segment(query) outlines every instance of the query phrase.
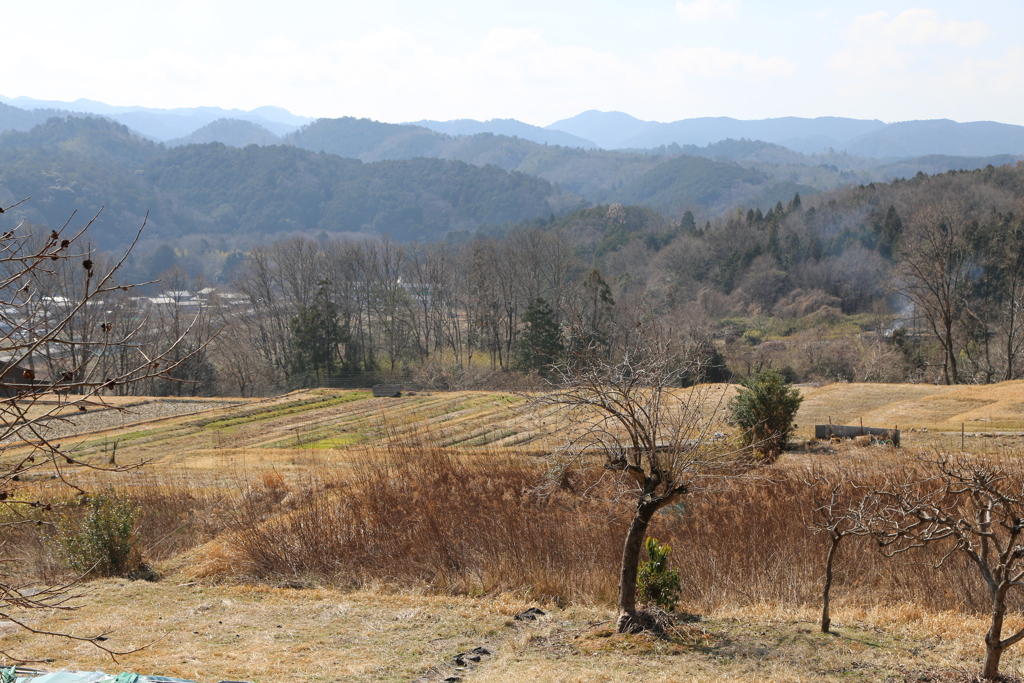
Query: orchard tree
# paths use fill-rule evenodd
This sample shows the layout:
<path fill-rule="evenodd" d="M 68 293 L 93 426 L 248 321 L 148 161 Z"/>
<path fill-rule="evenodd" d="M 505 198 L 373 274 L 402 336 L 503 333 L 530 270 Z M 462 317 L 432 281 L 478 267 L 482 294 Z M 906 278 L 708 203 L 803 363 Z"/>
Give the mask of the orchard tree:
<path fill-rule="evenodd" d="M 867 497 L 866 503 L 854 511 L 856 525 L 871 534 L 879 544 L 884 554 L 891 557 L 919 548 L 933 548 L 936 569 L 955 556 L 965 557 L 978 571 L 989 596 L 989 628 L 984 638 L 985 654 L 981 675 L 986 680 L 996 680 L 1002 654 L 1008 648 L 1024 639 L 1024 628 L 1004 637 L 1003 630 L 1009 594 L 1024 585 L 1024 470 L 1017 461 L 994 462 L 964 457 L 954 458 L 943 456 L 934 461 L 922 460 L 919 466 L 893 475 Z"/>
<path fill-rule="evenodd" d="M 701 377 L 700 359 L 679 357 L 678 346 L 650 315 L 633 328 L 614 359 L 601 352 L 575 355 L 569 362 L 558 366 L 558 390 L 533 399 L 534 406 L 554 407 L 571 425 L 569 442 L 556 456 L 560 467 L 599 465 L 617 474 L 615 494 L 629 506 L 631 518 L 624 542 L 619 571 L 618 632 L 636 632 L 648 624 L 637 608 L 638 563 L 649 525 L 656 512 L 705 487 L 722 476 L 736 471 L 740 464 L 739 455 L 715 435 L 720 426 L 723 405 L 721 389 L 708 384 L 684 390 L 679 388 L 680 378 L 687 373 Z"/>

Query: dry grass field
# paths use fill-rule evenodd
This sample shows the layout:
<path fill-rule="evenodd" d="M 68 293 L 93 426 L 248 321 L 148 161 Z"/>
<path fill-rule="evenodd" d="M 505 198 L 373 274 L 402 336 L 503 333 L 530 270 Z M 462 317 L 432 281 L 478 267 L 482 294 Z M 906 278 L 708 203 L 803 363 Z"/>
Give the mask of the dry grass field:
<path fill-rule="evenodd" d="M 551 468 L 543 456 L 564 441 L 567 425 L 555 414 L 530 412 L 523 396 L 486 392 L 432 393 L 377 400 L 367 392 L 308 390 L 266 400 L 126 400 L 119 410 L 97 408 L 52 426 L 79 458 L 96 464 L 147 462 L 140 470 L 114 475 L 71 471 L 92 490 L 111 485 L 132 498 L 139 510 L 137 538 L 142 554 L 163 576 L 157 583 L 104 578 L 83 584 L 79 611 L 29 615 L 35 626 L 86 634 L 110 631 L 108 645 L 125 650 L 148 645 L 115 663 L 88 644 L 70 644 L 0 625 L 1 650 L 45 660 L 41 668 L 102 668 L 174 675 L 200 680 L 405 681 L 460 679 L 468 681 L 876 681 L 954 680 L 978 669 L 982 648 L 984 598 L 969 567 L 953 562 L 935 572 L 921 555 L 886 561 L 868 544 L 852 540 L 837 564 L 833 636 L 818 633 L 816 621 L 825 540 L 807 529 L 812 516 L 802 474 L 807 465 L 882 469 L 910 462 L 917 453 L 959 447 L 962 423 L 966 451 L 1016 458 L 1024 441 L 1024 381 L 985 387 L 852 384 L 804 387 L 797 439 L 808 440 L 816 423 L 900 426 L 904 448 L 831 444 L 801 446 L 748 481 L 737 481 L 662 512 L 650 533 L 672 545 L 684 588 L 680 607 L 686 614 L 665 637 L 612 634 L 616 566 L 628 512 L 600 493 L 602 484 L 583 471 L 544 489 Z M 66 577 L 52 540 L 14 530 L 6 535 L 5 557 L 17 559 L 6 570 L 33 584 Z M 66 503 L 52 514 L 76 515 L 76 498 L 47 478 L 25 481 L 23 495 L 44 495 Z M 1024 649 L 1011 648 L 1003 659 L 1003 673 L 1024 675 Z M 478 646 L 492 653 L 458 667 L 453 658 Z M 514 616 L 532 605 L 547 613 L 536 621 L 515 621 Z"/>

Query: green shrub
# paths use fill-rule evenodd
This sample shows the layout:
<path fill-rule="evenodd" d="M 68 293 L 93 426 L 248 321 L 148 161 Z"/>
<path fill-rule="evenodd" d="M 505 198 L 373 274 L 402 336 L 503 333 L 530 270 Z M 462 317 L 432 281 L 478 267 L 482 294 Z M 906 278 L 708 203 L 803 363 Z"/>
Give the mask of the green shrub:
<path fill-rule="evenodd" d="M 58 525 L 58 537 L 65 560 L 70 568 L 82 574 L 93 576 L 126 576 L 138 565 L 135 549 L 135 524 L 137 516 L 137 509 L 129 498 L 109 491 L 104 491 L 91 496 L 86 503 L 86 512 L 82 519 L 74 519 L 69 516 L 62 517 Z"/>
<path fill-rule="evenodd" d="M 788 441 L 789 435 L 796 426 L 794 419 L 803 399 L 798 390 L 791 387 L 777 371 L 767 370 L 742 380 L 739 392 L 729 403 L 730 416 L 729 423 L 742 429 L 744 444 L 751 446 L 770 462 L 775 460 L 781 453 Z"/>
<path fill-rule="evenodd" d="M 765 333 L 759 330 L 751 329 L 743 332 L 742 338 L 744 342 L 752 346 L 756 346 L 762 343 L 765 338 Z"/>
<path fill-rule="evenodd" d="M 645 546 L 649 560 L 639 566 L 637 585 L 641 599 L 645 602 L 656 605 L 668 611 L 673 611 L 677 604 L 681 593 L 680 580 L 678 570 L 668 568 L 668 560 L 672 548 L 667 544 L 659 544 L 656 538 L 650 537 L 645 540 Z"/>

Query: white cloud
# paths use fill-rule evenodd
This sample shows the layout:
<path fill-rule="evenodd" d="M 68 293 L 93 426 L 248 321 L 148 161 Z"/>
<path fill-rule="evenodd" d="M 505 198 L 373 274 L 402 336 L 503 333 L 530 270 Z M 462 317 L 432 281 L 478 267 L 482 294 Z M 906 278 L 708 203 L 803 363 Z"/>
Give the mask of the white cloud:
<path fill-rule="evenodd" d="M 677 2 L 675 7 L 679 19 L 685 24 L 697 23 L 718 18 L 734 18 L 737 14 L 740 0 L 695 0 L 691 2 Z"/>
<path fill-rule="evenodd" d="M 1004 44 L 999 55 L 992 47 L 993 28 L 980 21 L 942 21 L 937 12 L 916 7 L 894 16 L 881 12 L 860 16 L 849 27 L 846 42 L 825 65 L 825 83 L 835 107 L 852 115 L 880 112 L 887 121 L 947 117 L 962 121 L 981 120 L 1017 121 L 1024 89 L 1024 47 Z"/>
<path fill-rule="evenodd" d="M 320 46 L 272 36 L 229 50 L 201 54 L 185 46 L 158 45 L 131 58 L 100 51 L 74 55 L 54 42 L 42 47 L 27 40 L 12 51 L 19 58 L 0 61 L 0 80 L 7 94 L 73 99 L 83 95 L 117 104 L 127 104 L 124 92 L 130 92 L 131 103 L 152 106 L 190 106 L 212 104 L 250 109 L 270 102 L 302 114 L 325 116 L 355 115 L 387 120 L 514 117 L 541 125 L 592 108 L 625 110 L 644 118 L 671 120 L 697 115 L 741 113 L 749 97 L 770 100 L 774 86 L 795 73 L 796 65 L 778 56 L 767 56 L 712 47 L 676 47 L 630 56 L 585 46 L 553 43 L 539 30 L 495 27 L 463 51 L 443 50 L 409 32 L 391 25 L 354 38 Z M 20 75 L 30 62 L 48 85 L 44 93 Z"/>
<path fill-rule="evenodd" d="M 892 18 L 883 11 L 857 17 L 849 31 L 847 45 L 836 53 L 827 65 L 831 69 L 850 74 L 894 76 L 904 70 L 914 61 L 931 57 L 934 48 L 951 46 L 961 48 L 976 46 L 994 33 L 990 27 L 979 21 L 963 22 L 955 21 L 941 22 L 936 11 L 914 7 Z"/>
<path fill-rule="evenodd" d="M 854 29 L 866 34 L 876 31 L 880 31 L 893 41 L 904 41 L 916 45 L 925 45 L 938 42 L 949 43 L 958 47 L 971 47 L 979 44 L 993 33 L 992 29 L 981 21 L 960 22 L 956 21 L 940 22 L 936 11 L 914 8 L 901 13 L 888 24 L 877 20 L 877 14 L 861 18 L 865 22 Z"/>
<path fill-rule="evenodd" d="M 654 58 L 666 71 L 673 71 L 679 74 L 695 75 L 711 79 L 727 79 L 742 80 L 749 77 L 761 80 L 766 79 L 787 78 L 793 76 L 797 69 L 796 64 L 777 55 L 767 58 L 762 58 L 755 54 L 723 50 L 716 47 L 683 48 L 677 47 L 659 52 Z"/>
<path fill-rule="evenodd" d="M 992 59 L 967 59 L 948 74 L 946 86 L 963 92 L 986 93 L 983 102 L 988 103 L 1011 98 L 1015 102 L 1006 104 L 1015 108 L 1019 106 L 1018 94 L 1024 90 L 1024 46 L 1011 46 L 1001 57 Z"/>

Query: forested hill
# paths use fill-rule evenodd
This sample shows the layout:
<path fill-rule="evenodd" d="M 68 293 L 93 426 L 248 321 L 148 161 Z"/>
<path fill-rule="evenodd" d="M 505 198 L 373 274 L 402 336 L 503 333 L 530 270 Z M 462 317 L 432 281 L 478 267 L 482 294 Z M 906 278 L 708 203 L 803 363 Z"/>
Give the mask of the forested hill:
<path fill-rule="evenodd" d="M 677 217 L 687 209 L 709 217 L 740 204 L 747 206 L 770 206 L 798 191 L 807 195 L 851 181 L 838 170 L 821 172 L 820 161 L 775 145 L 745 141 L 728 141 L 704 148 L 693 147 L 619 152 L 539 144 L 521 138 L 483 133 L 454 137 L 413 125 L 399 125 L 349 117 L 338 119 L 320 119 L 286 138 L 299 147 L 367 160 L 404 159 L 420 156 L 453 159 L 480 166 L 489 164 L 534 175 L 556 183 L 565 190 L 594 202 L 616 201 L 643 204 Z M 787 163 L 816 168 L 814 172 L 779 183 L 773 177 L 773 163 Z M 815 181 L 813 185 L 799 182 L 806 176 Z"/>
<path fill-rule="evenodd" d="M 50 109 L 27 110 L 5 104 L 0 101 L 0 131 L 14 130 L 19 131 L 25 131 L 43 123 L 48 119 L 55 116 L 69 115 L 69 112 Z"/>
<path fill-rule="evenodd" d="M 181 138 L 167 141 L 167 146 L 176 146 L 188 144 L 202 144 L 214 142 L 220 142 L 226 145 L 236 147 L 244 147 L 251 144 L 264 145 L 282 144 L 282 138 L 258 124 L 248 121 L 237 119 L 224 118 L 211 122 Z"/>
<path fill-rule="evenodd" d="M 94 118 L 55 118 L 27 132 L 8 132 L 0 136 L 0 204 L 8 205 L 31 194 L 32 200 L 16 210 L 31 220 L 53 226 L 62 225 L 74 209 L 89 217 L 103 205 L 107 207 L 94 227 L 93 238 L 103 248 L 116 248 L 132 237 L 149 210 L 149 238 L 169 239 L 189 234 L 220 235 L 247 234 L 266 235 L 290 231 L 387 233 L 400 240 L 429 240 L 442 238 L 448 231 L 473 229 L 481 223 L 501 223 L 562 213 L 579 205 L 580 200 L 542 179 L 493 167 L 475 167 L 462 162 L 439 159 L 417 159 L 367 163 L 287 146 L 232 148 L 218 143 L 167 148 L 135 135 L 122 125 Z"/>
<path fill-rule="evenodd" d="M 483 134 L 455 138 L 422 128 L 354 119 L 320 120 L 295 134 L 286 145 L 229 147 L 219 143 L 183 144 L 169 149 L 106 119 L 83 117 L 54 118 L 28 131 L 0 134 L 0 203 L 8 204 L 31 194 L 27 217 L 51 225 L 62 224 L 74 209 L 91 216 L 102 204 L 107 207 L 94 233 L 104 246 L 113 247 L 126 240 L 150 210 L 149 237 L 165 239 L 196 233 L 215 235 L 262 235 L 294 231 L 387 233 L 401 240 L 435 240 L 454 230 L 472 232 L 483 224 L 494 225 L 559 214 L 584 205 L 616 202 L 649 206 L 675 222 L 688 210 L 702 223 L 736 207 L 766 209 L 799 193 L 806 198 L 823 189 L 874 181 L 878 175 L 913 176 L 919 169 L 929 173 L 1013 161 L 1012 156 L 989 160 L 940 157 L 901 162 L 894 167 L 872 167 L 865 159 L 838 153 L 813 158 L 764 142 L 731 139 L 702 148 L 668 147 L 652 153 L 613 152 L 537 144 L 520 138 Z M 272 134 L 245 121 L 222 120 L 194 133 L 192 141 L 235 135 L 239 144 L 257 138 L 272 143 Z"/>
<path fill-rule="evenodd" d="M 655 167 L 633 182 L 616 191 L 612 196 L 612 200 L 626 204 L 636 204 L 649 206 L 667 213 L 680 215 L 691 206 L 696 205 L 725 207 L 745 203 L 749 205 L 770 207 L 780 200 L 787 201 L 798 192 L 807 196 L 816 192 L 813 188 L 790 182 L 769 180 L 763 172 L 699 157 L 679 156 Z"/>
<path fill-rule="evenodd" d="M 519 137 L 487 133 L 452 135 L 415 125 L 401 125 L 348 117 L 337 119 L 320 119 L 285 138 L 289 143 L 315 151 L 322 151 L 369 161 L 425 156 L 458 160 L 480 166 L 489 164 L 541 177 L 595 203 L 619 201 L 641 203 L 677 217 L 686 209 L 708 218 L 736 206 L 766 208 L 796 192 L 806 195 L 839 187 L 912 176 L 920 171 L 929 174 L 962 169 L 968 170 L 1015 161 L 1017 157 L 999 155 L 990 157 L 932 156 L 904 159 L 895 163 L 844 152 L 801 153 L 778 144 L 748 139 L 726 139 L 703 146 L 671 144 L 649 149 L 610 150 L 541 144 Z M 474 130 L 463 125 L 445 128 L 451 132 Z M 682 157 L 702 157 L 713 162 L 699 162 Z M 969 124 L 955 124 L 966 130 Z"/>
<path fill-rule="evenodd" d="M 74 208 L 89 214 L 105 203 L 107 210 L 95 228 L 105 245 L 117 245 L 151 210 L 149 236 L 165 238 L 199 232 L 211 234 L 264 234 L 286 231 L 387 233 L 399 239 L 439 240 L 449 231 L 472 231 L 482 224 L 499 224 L 565 212 L 590 202 L 617 201 L 646 204 L 676 219 L 687 209 L 704 219 L 737 205 L 767 206 L 798 191 L 807 196 L 816 191 L 808 185 L 773 180 L 769 174 L 731 162 L 684 156 L 618 153 L 540 145 L 519 139 L 487 134 L 454 138 L 413 126 L 400 126 L 353 119 L 323 120 L 305 128 L 291 140 L 314 149 L 289 145 L 234 148 L 218 144 L 182 145 L 168 149 L 137 135 L 121 125 L 99 118 L 55 118 L 27 132 L 9 132 L 0 137 L 0 190 L 9 202 L 32 194 L 31 218 L 51 224 L 62 223 Z M 353 158 L 362 155 L 399 157 L 365 164 Z M 240 122 L 223 121 L 215 125 L 237 132 Z"/>

